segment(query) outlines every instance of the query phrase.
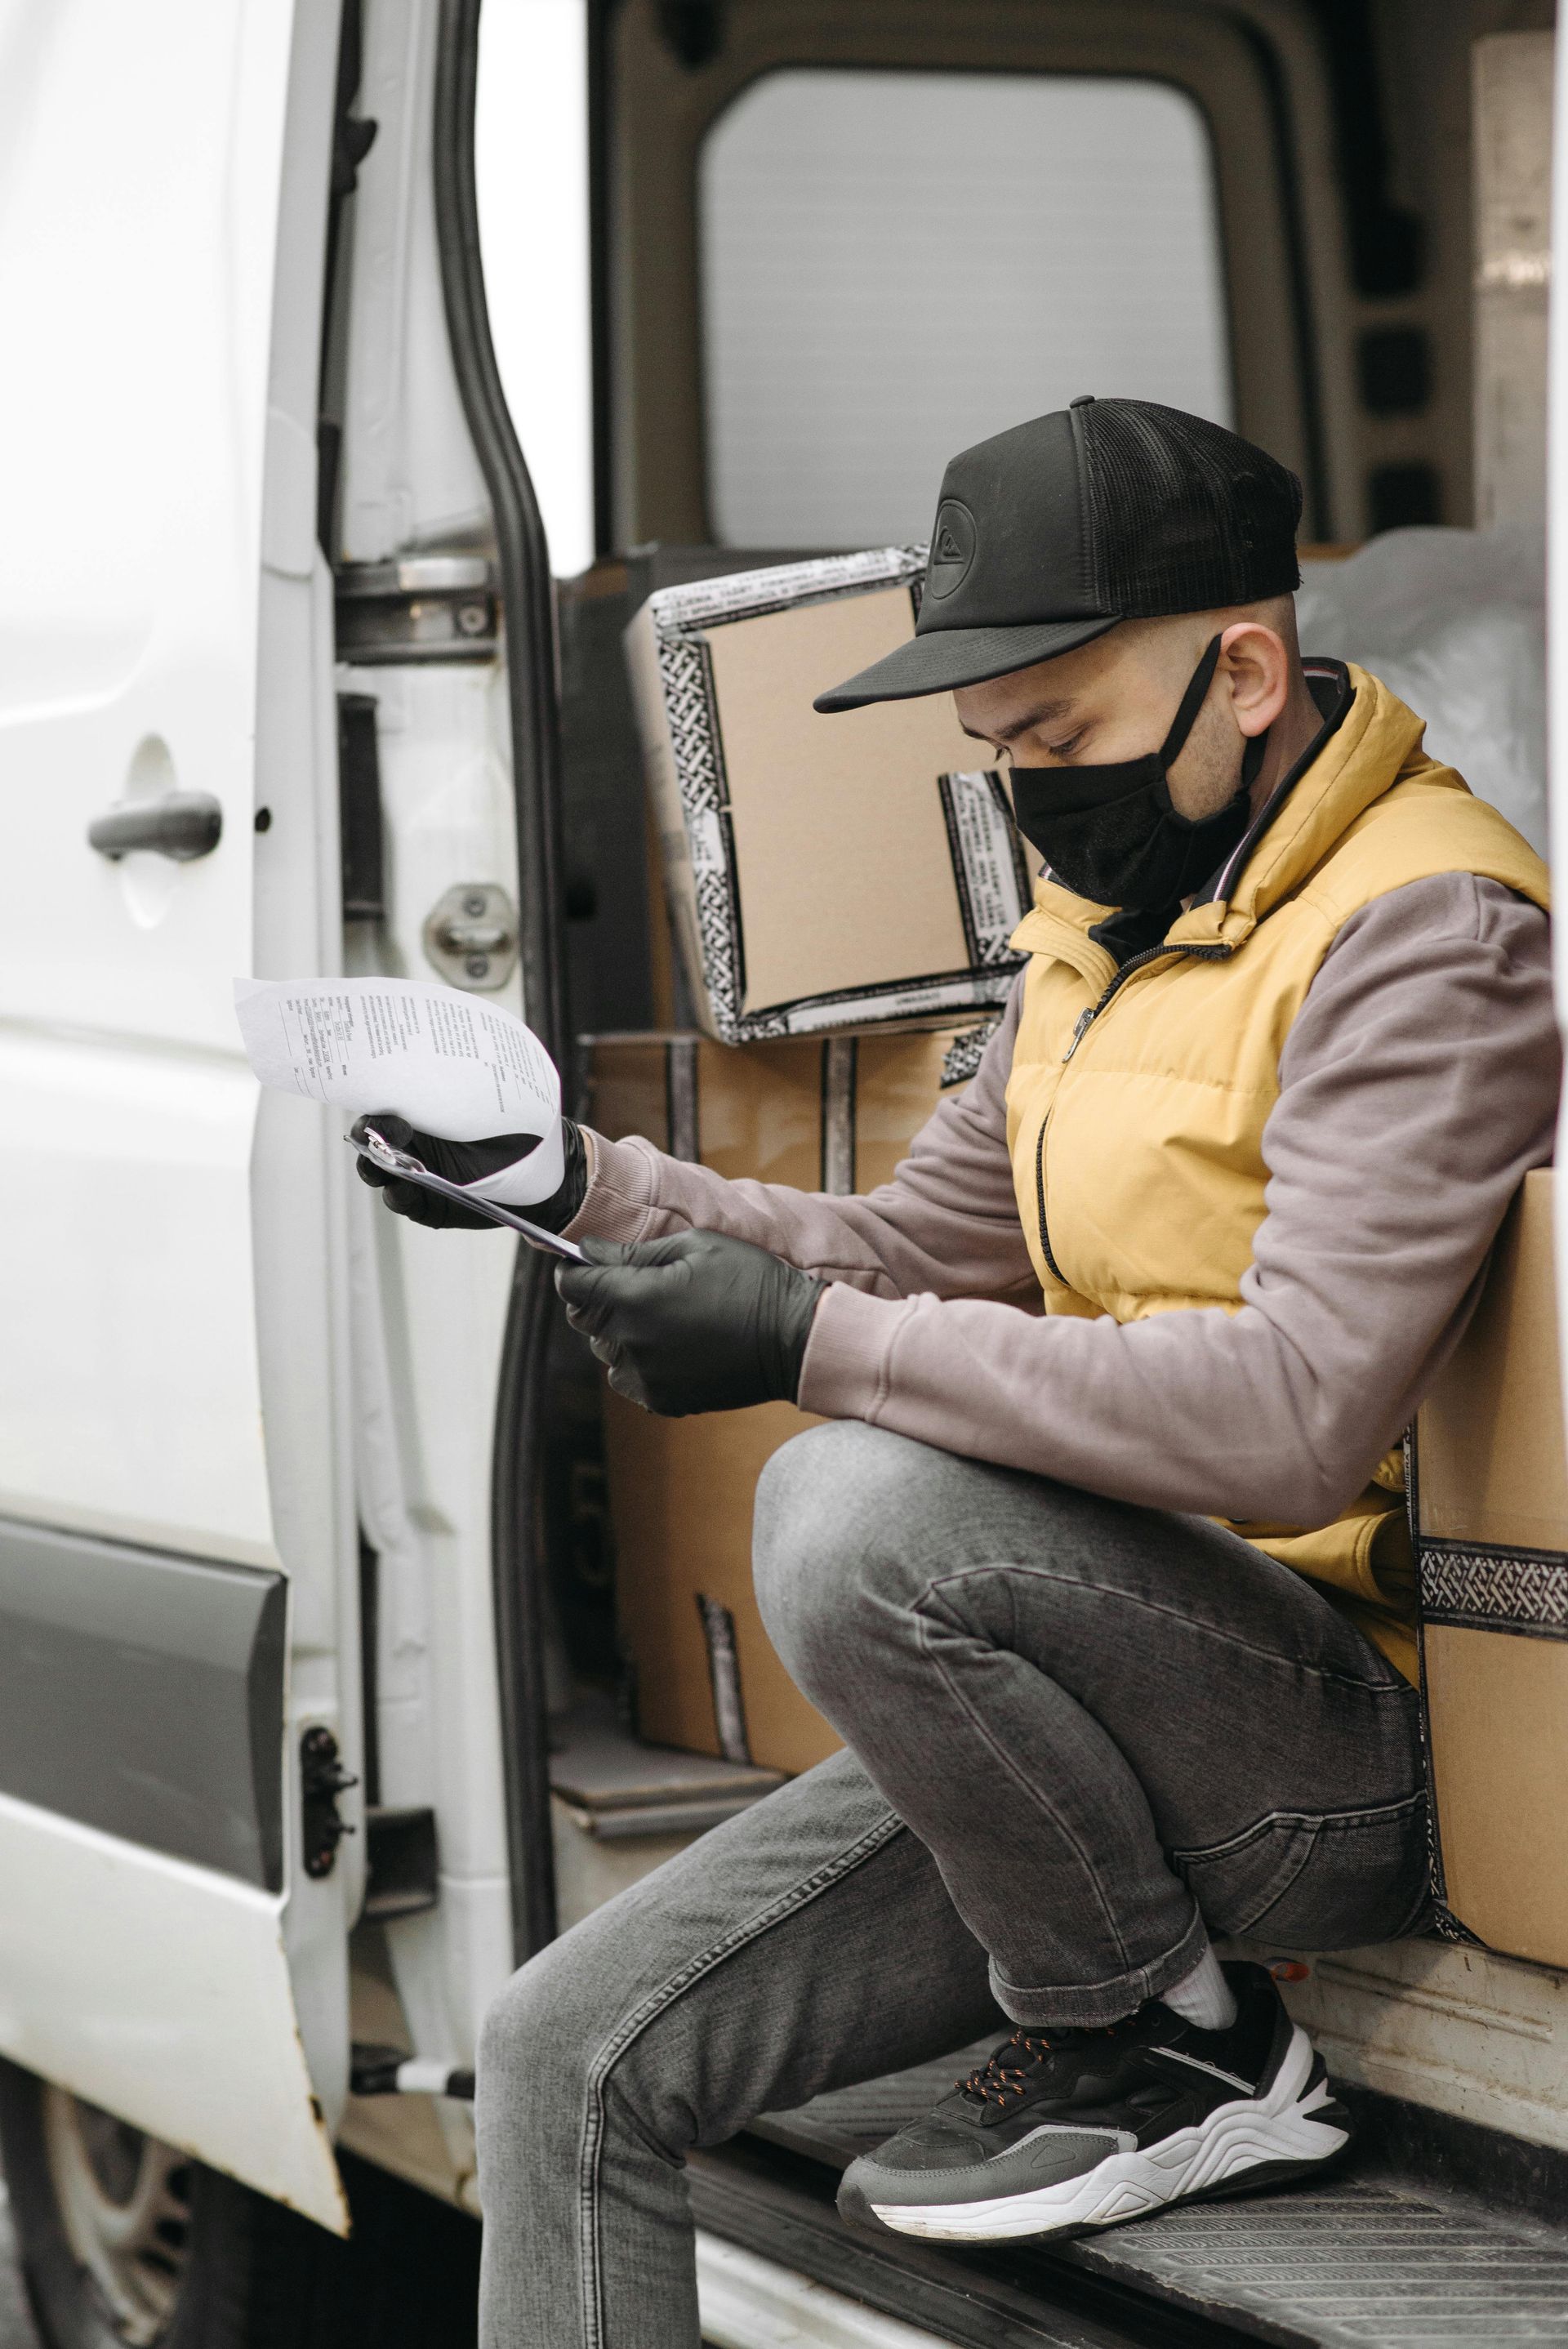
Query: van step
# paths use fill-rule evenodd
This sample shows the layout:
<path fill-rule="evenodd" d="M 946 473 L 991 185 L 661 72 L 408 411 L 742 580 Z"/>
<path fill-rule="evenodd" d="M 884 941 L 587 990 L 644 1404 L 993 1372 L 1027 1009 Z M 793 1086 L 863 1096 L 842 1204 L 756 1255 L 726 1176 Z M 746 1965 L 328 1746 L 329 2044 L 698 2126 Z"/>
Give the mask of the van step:
<path fill-rule="evenodd" d="M 1068 2247 L 1066 2255 L 1085 2268 L 1146 2289 L 1176 2305 L 1208 2308 L 1262 2340 L 1374 2349 L 1458 2349 L 1458 2344 L 1568 2342 L 1568 2247 L 1541 2242 L 1511 2225 L 1439 2204 L 1417 2191 L 1347 2178 L 1315 2191 L 1305 2189 L 1219 2205 L 1191 2204 L 1148 2224 Z"/>
<path fill-rule="evenodd" d="M 830 2168 L 743 2137 L 715 2150 L 694 2151 L 686 2158 L 693 2212 L 699 2229 L 760 2255 L 956 2349 L 1251 2349 L 1254 2338 L 1205 2315 L 1195 2319 L 1144 2294 L 1072 2271 L 1024 2244 L 976 2253 L 966 2249 L 888 2234 L 875 2237 L 845 2226 L 834 2206 L 835 2176 Z"/>
<path fill-rule="evenodd" d="M 1285 2190 L 1178 2207 L 1162 2215 L 1051 2248 L 951 2253 L 918 2263 L 928 2273 L 950 2270 L 974 2295 L 989 2276 L 1025 2287 L 1047 2322 L 1060 2294 L 1097 2285 L 1115 2293 L 1117 2308 L 1155 2305 L 1168 2325 L 1210 2327 L 1206 2339 L 1263 2341 L 1282 2349 L 1495 2349 L 1509 2343 L 1568 2344 L 1568 2234 L 1407 2178 L 1379 2174 L 1354 2152 L 1343 2170 Z M 796 2112 L 767 2116 L 750 2135 L 785 2151 L 784 2171 L 799 2180 L 810 2164 L 822 2178 L 927 2109 L 991 2043 L 937 2063 L 820 2097 Z M 1028 2333 L 951 2331 L 955 2342 L 1027 2340 Z M 903 2238 L 874 2243 L 879 2268 L 898 2267 Z M 766 2172 L 762 2145 L 748 2158 L 756 2178 Z M 872 2246 L 844 2229 L 841 2248 Z M 723 2216 L 704 2220 L 725 2232 Z"/>

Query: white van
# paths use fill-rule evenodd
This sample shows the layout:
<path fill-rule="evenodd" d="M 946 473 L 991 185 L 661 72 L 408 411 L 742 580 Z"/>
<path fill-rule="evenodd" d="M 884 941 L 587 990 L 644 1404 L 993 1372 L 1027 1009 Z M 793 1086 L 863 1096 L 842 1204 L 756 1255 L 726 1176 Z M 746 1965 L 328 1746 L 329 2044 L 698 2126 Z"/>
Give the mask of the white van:
<path fill-rule="evenodd" d="M 328 1114 L 253 1086 L 232 1014 L 232 978 L 370 970 L 445 978 L 518 1009 L 561 1058 L 576 1033 L 655 1030 L 671 980 L 619 639 L 649 583 L 917 536 L 951 450 L 1087 388 L 1166 398 L 1233 422 L 1297 470 L 1322 564 L 1390 530 L 1518 528 L 1522 660 L 1541 615 L 1526 543 L 1544 494 L 1550 0 L 3 0 L 0 17 L 0 2143 L 27 2282 L 46 2349 L 255 2349 L 471 2338 L 477 2239 L 470 2069 L 480 2015 L 513 1967 L 584 1910 L 774 1781 L 743 1763 L 652 1752 L 622 1723 L 595 1383 L 558 1328 L 545 1260 L 494 1237 L 429 1233 L 377 1211 Z M 707 2332 L 717 2345 L 1567 2340 L 1568 1943 L 1451 1936 L 1324 1961 L 1295 1992 L 1362 2119 L 1358 2167 L 1321 2189 L 1178 2213 L 1084 2246 L 982 2258 L 845 2234 L 831 2208 L 836 2168 L 922 2103 L 920 2083 L 851 2092 L 693 2162 Z M 1503 1630 L 1563 1640 L 1568 1533 L 1504 1537 L 1559 1596 Z M 1568 593 L 1557 598 L 1552 727 L 1568 746 Z M 1536 1848 L 1543 1879 L 1568 1878 L 1560 1796 Z M 1527 677 L 1513 695 L 1525 781 L 1542 772 Z M 1562 1713 L 1546 1720 L 1540 1768 L 1568 1761 Z"/>

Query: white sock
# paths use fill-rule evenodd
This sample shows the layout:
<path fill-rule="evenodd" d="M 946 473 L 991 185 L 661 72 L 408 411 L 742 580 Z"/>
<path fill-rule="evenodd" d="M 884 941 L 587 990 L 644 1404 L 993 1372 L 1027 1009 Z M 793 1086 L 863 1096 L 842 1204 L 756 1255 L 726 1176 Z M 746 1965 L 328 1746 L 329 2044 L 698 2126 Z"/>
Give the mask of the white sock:
<path fill-rule="evenodd" d="M 1185 1978 L 1161 1994 L 1162 2002 L 1184 2020 L 1203 2030 L 1223 2030 L 1235 2022 L 1238 2013 L 1235 1998 L 1212 1947 L 1206 1946 L 1202 1958 Z"/>

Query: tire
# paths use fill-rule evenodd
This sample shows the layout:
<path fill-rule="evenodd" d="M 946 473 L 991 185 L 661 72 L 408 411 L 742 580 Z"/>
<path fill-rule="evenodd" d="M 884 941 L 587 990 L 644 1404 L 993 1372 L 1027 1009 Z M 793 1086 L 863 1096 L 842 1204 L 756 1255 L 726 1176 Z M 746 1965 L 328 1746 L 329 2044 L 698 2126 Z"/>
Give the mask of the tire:
<path fill-rule="evenodd" d="M 42 2349 L 471 2349 L 476 2329 L 479 2229 L 473 2220 L 359 2161 L 343 2160 L 356 2233 L 346 2245 L 307 2220 L 13 2064 L 0 2059 L 0 2147 L 24 2281 Z"/>

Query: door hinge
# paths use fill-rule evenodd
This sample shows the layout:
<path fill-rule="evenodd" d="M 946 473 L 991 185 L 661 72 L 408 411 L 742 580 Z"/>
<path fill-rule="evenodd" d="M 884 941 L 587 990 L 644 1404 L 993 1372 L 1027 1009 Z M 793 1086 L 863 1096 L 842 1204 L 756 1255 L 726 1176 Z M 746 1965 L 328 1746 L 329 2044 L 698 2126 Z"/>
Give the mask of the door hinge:
<path fill-rule="evenodd" d="M 338 1842 L 354 1831 L 338 1812 L 338 1795 L 358 1784 L 357 1778 L 342 1765 L 336 1737 L 324 1725 L 318 1723 L 303 1732 L 300 1747 L 303 1866 L 307 1876 L 317 1880 L 329 1875 L 335 1867 Z"/>
<path fill-rule="evenodd" d="M 419 554 L 379 563 L 342 565 L 335 579 L 336 649 L 339 660 L 359 666 L 492 661 L 499 651 L 499 608 L 492 566 L 483 554 Z"/>

